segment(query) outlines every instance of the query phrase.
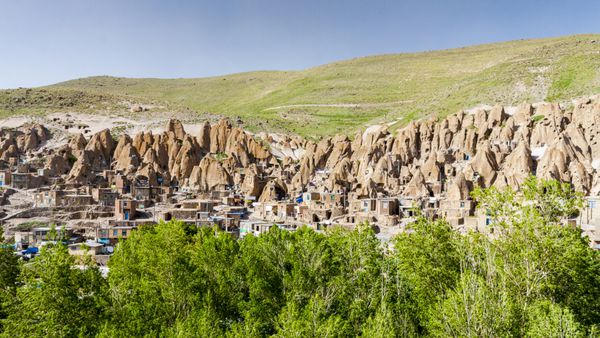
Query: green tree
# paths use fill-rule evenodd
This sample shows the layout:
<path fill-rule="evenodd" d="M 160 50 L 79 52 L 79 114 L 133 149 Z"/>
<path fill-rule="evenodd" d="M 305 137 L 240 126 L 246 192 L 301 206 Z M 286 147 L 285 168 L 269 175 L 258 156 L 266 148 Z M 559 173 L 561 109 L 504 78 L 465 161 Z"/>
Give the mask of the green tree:
<path fill-rule="evenodd" d="M 380 280 L 382 276 L 382 266 L 384 258 L 383 250 L 380 242 L 376 237 L 371 225 L 366 223 L 357 225 L 354 230 L 350 231 L 338 228 L 334 229 L 329 233 L 327 238 L 334 254 L 332 259 L 339 272 L 335 273 L 328 285 L 323 299 L 331 299 L 327 302 L 331 312 L 341 314 L 349 323 L 352 329 L 352 335 L 359 335 L 364 321 L 376 312 L 382 299 L 385 298 Z"/>
<path fill-rule="evenodd" d="M 225 332 L 220 325 L 214 325 L 221 321 L 217 314 L 211 311 L 212 305 L 206 304 L 199 309 L 195 309 L 188 317 L 180 319 L 170 328 L 166 329 L 163 335 L 166 337 L 179 338 L 192 338 L 196 337 L 201 338 L 212 338 L 223 337 L 225 336 Z"/>
<path fill-rule="evenodd" d="M 44 247 L 39 256 L 23 266 L 21 281 L 22 285 L 17 289 L 16 298 L 9 310 L 9 314 L 6 320 L 3 335 L 7 337 L 57 337 L 94 336 L 105 317 L 105 311 L 108 307 L 108 298 L 106 292 L 106 282 L 96 267 L 92 265 L 89 259 L 77 265 L 74 257 L 69 255 L 66 246 L 60 245 Z"/>
<path fill-rule="evenodd" d="M 222 330 L 228 329 L 232 323 L 242 320 L 241 304 L 245 301 L 248 291 L 240 251 L 239 244 L 231 235 L 212 228 L 202 228 L 195 237 L 191 250 L 191 263 L 194 270 L 193 278 L 201 299 L 202 310 L 193 315 L 203 320 L 207 318 L 219 318 L 210 325 L 218 326 Z"/>
<path fill-rule="evenodd" d="M 259 337 L 274 334 L 278 314 L 285 304 L 285 298 L 284 277 L 291 267 L 287 259 L 287 252 L 292 236 L 289 232 L 280 229 L 274 225 L 268 232 L 256 237 L 248 236 L 240 242 L 242 268 L 245 274 L 245 280 L 249 291 L 246 300 L 242 302 L 240 307 L 244 320 L 243 325 L 237 325 L 236 330 L 240 330 L 244 335 Z"/>
<path fill-rule="evenodd" d="M 18 257 L 13 253 L 12 246 L 5 241 L 2 228 L 0 225 L 0 332 L 3 332 L 2 326 L 3 328 L 2 320 L 6 318 L 7 314 L 6 309 L 14 298 L 16 290 L 16 285 L 20 271 Z"/>
<path fill-rule="evenodd" d="M 528 314 L 529 322 L 526 337 L 537 338 L 571 338 L 584 337 L 584 334 L 579 323 L 575 319 L 573 314 L 569 310 L 549 301 L 540 301 L 529 308 Z"/>
<path fill-rule="evenodd" d="M 351 331 L 347 323 L 339 314 L 335 314 L 328 311 L 326 302 L 317 295 L 314 295 L 304 307 L 300 308 L 297 303 L 291 302 L 282 310 L 279 317 L 277 334 L 273 337 L 345 337 L 352 336 Z"/>
<path fill-rule="evenodd" d="M 510 308 L 510 299 L 500 286 L 489 286 L 483 278 L 471 272 L 464 273 L 455 289 L 447 293 L 447 296 L 431 311 L 431 320 L 429 324 L 429 331 L 433 336 L 446 337 L 503 337 L 510 336 L 513 325 Z"/>
<path fill-rule="evenodd" d="M 482 207 L 486 208 L 494 220 L 493 226 L 498 230 L 498 238 L 494 241 L 496 270 L 522 311 L 520 327 L 524 327 L 527 320 L 526 315 L 528 306 L 539 300 L 550 299 L 570 309 L 581 323 L 588 325 L 600 322 L 600 254 L 589 247 L 587 238 L 582 238 L 580 229 L 565 225 L 567 219 L 575 215 L 582 204 L 582 196 L 571 189 L 569 185 L 553 181 L 539 180 L 531 176 L 524 185 L 522 194 L 518 194 L 508 189 L 501 193 L 495 189 L 476 190 L 474 196 Z"/>
<path fill-rule="evenodd" d="M 138 229 L 126 241 L 120 242 L 109 262 L 110 272 L 108 277 L 113 303 L 113 322 L 102 330 L 120 336 L 133 336 L 158 335 L 166 329 L 171 327 L 178 321 L 185 320 L 191 313 L 198 298 L 195 281 L 193 276 L 194 270 L 190 261 L 190 241 L 181 222 L 173 221 L 166 223 L 161 223 L 155 226 Z"/>
<path fill-rule="evenodd" d="M 455 285 L 460 276 L 460 262 L 458 234 L 443 220 L 431 220 L 421 216 L 404 233 L 397 235 L 394 241 L 395 255 L 399 271 L 406 279 L 407 287 L 410 291 L 412 301 L 414 305 L 413 310 L 416 322 L 423 329 L 429 320 L 430 308 L 450 289 Z"/>

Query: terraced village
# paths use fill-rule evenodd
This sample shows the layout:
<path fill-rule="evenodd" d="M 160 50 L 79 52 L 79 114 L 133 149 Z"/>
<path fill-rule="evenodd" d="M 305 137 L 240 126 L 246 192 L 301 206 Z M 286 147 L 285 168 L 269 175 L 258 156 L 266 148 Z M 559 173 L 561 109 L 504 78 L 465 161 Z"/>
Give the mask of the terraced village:
<path fill-rule="evenodd" d="M 588 199 L 587 205 L 577 218 L 566 220 L 589 237 L 591 247 L 600 244 L 600 218 L 596 207 L 600 190 L 599 171 L 600 167 L 600 95 L 574 100 L 568 109 L 556 103 L 543 103 L 473 108 L 439 119 L 416 120 L 404 127 L 391 132 L 388 125 L 373 125 L 351 137 L 339 135 L 314 142 L 301 137 L 275 133 L 249 133 L 228 119 L 187 125 L 176 119 L 133 121 L 112 121 L 109 129 L 93 130 L 83 122 L 86 116 L 68 114 L 4 120 L 1 145 L 2 220 L 6 236 L 14 239 L 16 248 L 26 257 L 34 256 L 39 248 L 58 239 L 49 237 L 59 229 L 75 255 L 92 254 L 100 264 L 105 264 L 118 241 L 125 240 L 136 228 L 174 219 L 199 227 L 218 227 L 236 238 L 263 233 L 273 227 L 292 231 L 305 224 L 320 232 L 333 224 L 351 228 L 366 221 L 373 226 L 384 243 L 412 222 L 416 213 L 445 218 L 458 231 L 494 232 L 484 208 L 477 208 L 471 194 L 476 187 L 520 188 L 531 175 L 568 183 Z M 131 135 L 119 128 L 125 123 L 132 130 L 147 130 Z M 131 106 L 132 113 L 141 109 Z"/>

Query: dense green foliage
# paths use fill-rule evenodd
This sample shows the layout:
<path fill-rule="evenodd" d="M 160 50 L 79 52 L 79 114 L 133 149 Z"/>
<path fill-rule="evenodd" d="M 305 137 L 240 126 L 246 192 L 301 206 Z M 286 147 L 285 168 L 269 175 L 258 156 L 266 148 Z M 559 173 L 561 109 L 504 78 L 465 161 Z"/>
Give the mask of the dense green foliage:
<path fill-rule="evenodd" d="M 305 227 L 291 233 L 274 227 L 269 233 L 237 241 L 213 228 L 195 229 L 174 221 L 140 229 L 118 247 L 110 262 L 110 274 L 105 281 L 88 261 L 75 263 L 62 245 L 44 249 L 38 258 L 22 266 L 19 274 L 0 275 L 3 288 L 7 290 L 2 337 L 69 337 L 78 336 L 123 337 L 141 336 L 154 337 L 415 337 L 592 337 L 597 335 L 600 321 L 600 254 L 591 249 L 579 229 L 564 225 L 563 220 L 577 213 L 582 200 L 565 185 L 530 179 L 519 194 L 510 191 L 478 190 L 473 195 L 494 221 L 492 233 L 457 233 L 443 220 L 432 220 L 420 217 L 389 246 L 381 243 L 370 226 L 362 225 L 351 231 L 333 227 L 323 234 Z M 0 264 L 4 266 L 18 267 L 13 258 L 2 254 Z"/>

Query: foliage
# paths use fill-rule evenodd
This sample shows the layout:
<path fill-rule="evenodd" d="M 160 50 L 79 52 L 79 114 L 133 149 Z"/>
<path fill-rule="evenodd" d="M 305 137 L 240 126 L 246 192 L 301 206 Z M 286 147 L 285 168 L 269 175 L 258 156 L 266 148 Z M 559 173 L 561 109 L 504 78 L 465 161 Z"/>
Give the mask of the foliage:
<path fill-rule="evenodd" d="M 0 321 L 5 319 L 8 314 L 8 306 L 10 302 L 14 297 L 16 290 L 16 285 L 19 274 L 19 265 L 17 256 L 13 252 L 10 246 L 4 240 L 2 227 L 0 225 Z M 0 332 L 2 332 L 3 323 L 0 322 Z"/>
<path fill-rule="evenodd" d="M 534 115 L 531 119 L 534 124 L 543 120 L 544 120 L 545 116 L 540 114 L 536 115 Z"/>
<path fill-rule="evenodd" d="M 529 325 L 526 336 L 532 338 L 537 337 L 541 338 L 576 337 L 583 337 L 584 335 L 570 310 L 548 301 L 540 301 L 532 306 L 529 310 Z"/>
<path fill-rule="evenodd" d="M 109 300 L 107 296 L 106 281 L 102 277 L 97 268 L 90 265 L 89 261 L 80 266 L 75 266 L 75 258 L 70 256 L 65 246 L 61 245 L 44 247 L 40 255 L 33 261 L 24 265 L 20 277 L 21 286 L 17 289 L 15 297 L 7 310 L 8 317 L 4 322 L 4 331 L 2 335 L 6 337 L 65 337 L 94 335 L 98 327 L 106 319 L 105 311 L 110 308 Z"/>

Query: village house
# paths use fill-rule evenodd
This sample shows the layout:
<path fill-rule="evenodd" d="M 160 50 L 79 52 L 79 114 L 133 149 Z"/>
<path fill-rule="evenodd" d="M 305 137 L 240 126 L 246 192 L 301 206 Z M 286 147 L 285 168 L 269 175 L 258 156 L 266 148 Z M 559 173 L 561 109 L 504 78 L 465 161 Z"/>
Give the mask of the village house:
<path fill-rule="evenodd" d="M 301 200 L 303 204 L 309 205 L 316 202 L 321 200 L 321 193 L 315 192 L 304 192 L 303 194 L 302 192 Z"/>
<path fill-rule="evenodd" d="M 321 203 L 327 208 L 332 208 L 338 206 L 343 206 L 346 202 L 346 198 L 344 194 L 338 193 L 334 193 L 326 192 L 321 194 L 320 199 L 320 203 Z"/>
<path fill-rule="evenodd" d="M 239 238 L 240 234 L 240 220 L 236 218 L 230 217 L 216 216 L 211 218 L 211 222 L 216 225 L 224 232 L 232 235 L 235 239 Z"/>
<path fill-rule="evenodd" d="M 378 225 L 389 226 L 393 226 L 399 223 L 400 214 L 399 203 L 397 198 L 388 197 L 390 198 L 378 198 L 376 201 L 375 215 L 376 219 Z"/>
<path fill-rule="evenodd" d="M 37 228 L 32 228 L 31 233 L 29 245 L 32 246 L 38 246 L 45 242 L 52 240 L 62 240 L 66 241 L 73 236 L 73 232 L 72 228 L 56 228 L 54 229 L 50 227 L 35 227 Z M 50 234 L 54 232 L 57 238 L 50 238 Z"/>
<path fill-rule="evenodd" d="M 474 216 L 476 203 L 472 200 L 453 200 L 441 199 L 439 206 L 439 213 L 441 217 L 445 217 L 446 219 L 452 226 L 456 227 L 464 224 L 466 218 Z"/>
<path fill-rule="evenodd" d="M 116 199 L 115 202 L 115 213 L 114 211 L 115 220 L 122 220 L 124 221 L 135 220 L 137 211 L 137 207 L 138 201 L 134 200 L 126 199 Z"/>
<path fill-rule="evenodd" d="M 100 226 L 96 228 L 96 242 L 108 245 L 113 245 L 117 244 L 120 240 L 127 239 L 131 234 L 138 226 L 126 226 L 110 225 L 110 222 L 108 226 Z"/>
<path fill-rule="evenodd" d="M 101 206 L 114 206 L 116 200 L 119 196 L 118 192 L 114 191 L 110 188 L 93 188 L 91 193 L 93 200 Z"/>
<path fill-rule="evenodd" d="M 12 173 L 10 186 L 15 189 L 29 189 L 38 187 L 38 186 L 35 181 L 34 183 L 33 175 L 29 172 L 25 173 L 15 172 L 16 173 Z"/>
<path fill-rule="evenodd" d="M 94 256 L 102 254 L 104 249 L 104 244 L 95 241 L 89 240 L 82 243 L 74 243 L 68 245 L 68 250 L 69 254 L 76 256 Z"/>
<path fill-rule="evenodd" d="M 583 208 L 577 220 L 577 223 L 581 230 L 583 235 L 588 237 L 590 240 L 591 246 L 595 248 L 600 248 L 600 197 L 587 197 Z"/>
<path fill-rule="evenodd" d="M 232 192 L 232 191 L 226 188 L 227 187 L 222 187 L 220 188 L 215 188 L 211 191 L 209 195 L 210 199 L 215 200 L 222 200 L 222 199 L 230 196 Z"/>
<path fill-rule="evenodd" d="M 59 201 L 62 196 L 62 191 L 56 190 L 45 190 L 43 191 L 39 191 L 33 194 L 34 206 L 37 207 L 53 207 L 58 205 Z"/>
<path fill-rule="evenodd" d="M 271 222 L 252 220 L 250 221 L 245 221 L 240 224 L 240 236 L 243 237 L 249 235 L 259 235 L 262 233 L 268 232 L 275 224 Z"/>
<path fill-rule="evenodd" d="M 282 201 L 278 203 L 277 212 L 277 218 L 280 220 L 284 220 L 295 219 L 296 217 L 296 203 Z"/>
<path fill-rule="evenodd" d="M 253 204 L 254 210 L 258 218 L 268 220 L 272 220 L 276 218 L 277 217 L 278 203 L 276 202 L 257 202 Z"/>
<path fill-rule="evenodd" d="M 37 207 L 47 207 L 70 206 L 84 206 L 93 205 L 93 199 L 91 195 L 81 193 L 77 190 L 45 190 L 43 191 L 39 191 L 33 194 L 34 206 Z"/>
<path fill-rule="evenodd" d="M 129 179 L 125 176 L 120 174 L 116 174 L 112 175 L 108 175 L 113 180 L 109 180 L 110 187 L 114 190 L 120 194 L 129 194 L 131 191 L 131 183 Z"/>
<path fill-rule="evenodd" d="M 459 225 L 457 229 L 460 231 L 466 231 L 470 230 L 485 233 L 494 233 L 494 226 L 489 211 L 484 208 L 480 208 L 475 211 L 474 216 L 469 216 L 465 217 L 463 225 Z"/>
<path fill-rule="evenodd" d="M 63 196 L 62 197 L 62 204 L 60 205 L 69 206 L 84 206 L 93 205 L 93 199 L 91 195 L 87 195 L 74 193 L 75 194 L 67 194 Z"/>
<path fill-rule="evenodd" d="M 34 243 L 33 233 L 30 231 L 16 231 L 14 234 L 14 240 L 16 248 L 16 249 L 21 250 L 26 249 L 29 247 L 30 243 Z"/>
<path fill-rule="evenodd" d="M 0 170 L 0 186 L 10 186 L 11 184 L 11 171 L 8 169 L 4 169 L 6 170 Z"/>

